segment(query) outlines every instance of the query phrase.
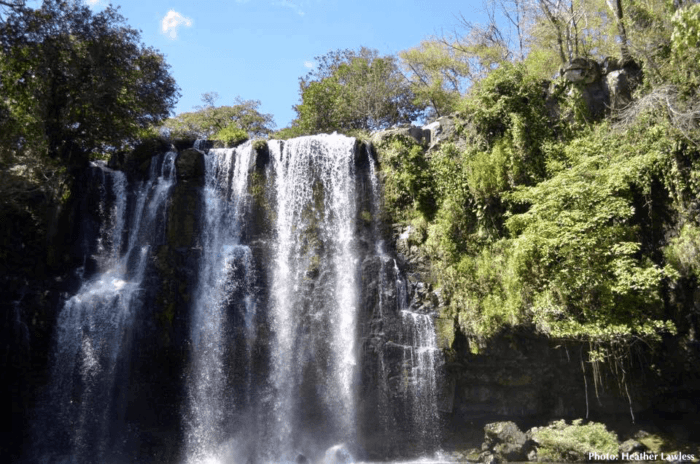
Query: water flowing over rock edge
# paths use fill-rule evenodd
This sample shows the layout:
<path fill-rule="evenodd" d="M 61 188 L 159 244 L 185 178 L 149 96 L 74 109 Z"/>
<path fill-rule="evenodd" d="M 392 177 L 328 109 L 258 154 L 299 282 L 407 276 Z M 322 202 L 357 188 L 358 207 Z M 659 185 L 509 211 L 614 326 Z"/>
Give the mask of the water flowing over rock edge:
<path fill-rule="evenodd" d="M 446 366 L 448 374 L 447 389 L 451 404 L 444 407 L 452 413 L 441 415 L 450 423 L 443 429 L 452 434 L 468 423 L 479 431 L 479 422 L 484 423 L 487 417 L 531 418 L 542 417 L 539 423 L 553 417 L 580 417 L 585 411 L 583 384 L 577 364 L 571 362 L 571 355 L 579 348 L 574 344 L 568 347 L 569 353 L 565 353 L 562 346 L 557 349 L 545 338 L 521 331 L 500 336 L 478 355 L 469 354 L 468 346 L 457 338 L 455 348 L 462 353 L 462 359 Z M 652 392 L 650 386 L 650 391 L 638 391 L 644 399 L 645 405 L 650 403 L 669 416 L 668 423 L 678 422 L 678 403 L 691 401 L 691 397 L 667 398 L 662 394 Z M 54 299 L 62 292 L 67 296 L 76 290 L 69 278 L 56 283 L 50 297 Z M 623 412 L 627 405 L 611 396 L 603 398 L 600 410 L 610 409 Z M 172 327 L 161 334 L 159 343 L 165 344 L 168 337 L 173 344 L 177 337 Z M 36 381 L 29 381 L 27 374 L 18 374 L 22 385 L 35 385 L 28 390 L 37 390 Z M 51 316 L 38 314 L 36 323 L 51 326 Z M 10 301 L 24 303 L 37 300 L 30 293 L 25 300 L 15 298 Z M 82 254 L 74 252 L 76 267 L 82 262 Z M 27 319 L 30 334 L 36 333 L 36 327 Z M 402 260 L 399 256 L 401 266 L 411 266 L 411 259 Z M 31 398 L 19 404 L 33 404 Z M 162 315 L 166 321 L 171 317 L 167 313 Z M 175 365 L 172 361 L 179 356 L 166 356 Z M 170 296 L 179 292 L 170 288 Z M 181 316 L 174 314 L 173 321 Z M 42 372 L 40 366 L 35 372 Z"/>
<path fill-rule="evenodd" d="M 287 142 L 254 152 L 249 145 L 228 152 L 204 154 L 192 149 L 166 155 L 170 167 L 162 168 L 161 158 L 153 157 L 146 181 L 98 166 L 103 175 L 96 188 L 111 192 L 99 200 L 89 224 L 99 224 L 80 233 L 83 243 L 94 242 L 94 231 L 109 228 L 113 236 L 127 235 L 128 249 L 124 258 L 128 263 L 134 247 L 142 249 L 135 278 L 110 280 L 118 291 L 137 281 L 138 300 L 126 305 L 134 327 L 116 326 L 116 331 L 129 337 L 128 347 L 115 347 L 106 358 L 92 363 L 102 371 L 122 366 L 105 387 L 83 374 L 82 389 L 58 404 L 75 403 L 93 421 L 100 402 L 89 402 L 90 390 L 100 390 L 114 406 L 104 411 L 103 434 L 82 436 L 70 431 L 43 446 L 44 458 L 54 459 L 67 453 L 80 462 L 89 456 L 118 460 L 130 455 L 149 456 L 159 462 L 190 457 L 194 463 L 210 454 L 202 448 L 231 445 L 230 438 L 213 439 L 217 445 L 202 443 L 198 437 L 231 436 L 261 462 L 282 459 L 280 452 L 296 454 L 295 447 L 314 457 L 328 452 L 336 442 L 345 441 L 354 454 L 364 455 L 359 411 L 382 415 L 383 432 L 396 435 L 386 424 L 403 424 L 403 437 L 425 436 L 423 419 L 431 417 L 430 394 L 426 406 L 416 389 L 435 388 L 434 382 L 421 383 L 435 374 L 427 371 L 427 358 L 439 355 L 429 333 L 428 314 L 410 314 L 401 270 L 377 244 L 377 221 L 368 221 L 361 215 L 377 205 L 367 168 L 373 161 L 363 146 L 343 136 L 322 136 Z M 402 394 L 383 392 L 383 396 L 411 405 L 399 418 L 389 404 L 378 410 L 365 399 L 363 408 L 352 404 L 360 398 L 359 389 L 371 390 L 357 365 L 365 349 L 360 342 L 376 328 L 361 323 L 363 313 L 373 309 L 358 304 L 388 292 L 392 304 L 379 310 L 392 313 L 393 320 L 373 338 L 390 336 L 398 342 L 402 368 L 393 365 L 389 380 Z M 248 385 L 270 375 L 262 394 L 241 391 L 239 347 L 224 348 L 229 353 L 218 353 L 217 332 L 185 330 L 188 324 L 214 327 L 218 321 L 235 346 L 241 335 L 240 309 L 225 298 L 241 280 L 248 287 L 247 310 L 269 304 L 273 311 L 242 318 L 251 337 L 248 341 Z M 325 341 L 310 339 L 306 349 L 294 348 L 304 333 L 284 335 L 291 317 L 298 318 L 297 312 L 278 311 L 290 303 L 299 307 L 304 318 L 320 316 L 316 310 L 327 307 L 346 308 L 316 327 L 320 333 L 329 328 L 337 354 L 326 355 Z M 144 396 L 160 395 L 159 403 L 180 410 L 189 403 L 185 430 L 166 436 L 172 425 L 157 420 Z M 249 414 L 281 418 L 284 429 L 275 429 L 280 420 L 268 420 L 255 439 L 241 438 L 237 431 L 251 432 L 234 423 Z M 97 251 L 83 254 L 99 261 L 121 256 L 121 237 L 105 241 L 103 232 L 97 238 Z M 149 362 L 143 351 L 151 352 L 155 359 L 179 359 L 174 365 L 189 373 L 181 384 L 174 373 L 160 367 L 145 377 Z M 97 265 L 92 274 L 79 269 L 78 281 L 101 282 L 115 271 L 108 265 Z M 63 337 L 68 340 L 81 336 L 89 345 L 97 334 L 90 324 L 80 329 L 70 323 Z M 234 321 L 228 325 L 225 319 L 201 323 L 202 317 L 188 312 L 193 303 L 213 317 L 225 310 Z M 76 370 L 59 361 L 50 385 L 71 380 Z M 356 281 L 378 278 L 378 270 L 387 286 L 360 293 Z M 288 295 L 303 284 L 312 297 L 290 302 Z M 239 158 L 232 164 L 212 168 L 212 157 L 234 158 Z M 150 233 L 139 233 L 142 211 L 149 213 Z M 139 186 L 132 200 L 123 200 L 125 183 Z M 101 296 L 90 308 L 108 311 L 112 304 Z M 162 445 L 183 442 L 189 443 L 183 451 L 164 451 Z M 83 287 L 82 293 L 104 295 L 103 288 Z M 209 179 L 220 179 L 224 188 L 208 188 Z M 46 424 L 46 409 L 37 414 L 36 424 Z M 290 263 L 295 277 L 289 282 L 274 275 L 288 275 Z M 220 201 L 235 203 L 231 213 L 223 211 Z M 60 314 L 66 317 L 74 297 L 69 297 Z M 57 394 L 49 392 L 44 407 L 49 409 Z M 250 181 L 239 182 L 234 171 L 248 174 Z M 233 401 L 233 406 L 217 400 L 223 392 Z M 224 369 L 229 371 L 228 380 L 214 380 Z M 105 183 L 105 171 L 121 182 Z M 421 437 L 418 447 L 435 446 Z M 267 335 L 259 336 L 265 321 L 269 327 Z M 164 391 L 157 391 L 166 381 L 174 384 Z M 210 349 L 195 349 L 205 339 Z M 380 350 L 378 359 L 395 355 Z M 131 272 L 132 264 L 125 264 L 120 272 Z M 212 257 L 211 242 L 221 250 Z M 91 351 L 84 346 L 77 349 L 84 356 Z M 318 404 L 318 411 L 308 411 L 308 404 Z M 251 220 L 242 219 L 244 210 L 253 215 Z M 249 449 L 265 442 L 263 451 Z M 211 220 L 226 222 L 227 227 L 219 227 Z M 288 367 L 301 362 L 298 373 Z M 245 241 L 252 246 L 238 254 Z M 266 286 L 272 289 L 272 296 L 264 296 Z M 283 239 L 290 231 L 295 239 Z M 323 369 L 312 374 L 306 368 Z M 90 430 L 86 422 L 77 428 Z M 379 269 L 365 264 L 380 263 Z"/>

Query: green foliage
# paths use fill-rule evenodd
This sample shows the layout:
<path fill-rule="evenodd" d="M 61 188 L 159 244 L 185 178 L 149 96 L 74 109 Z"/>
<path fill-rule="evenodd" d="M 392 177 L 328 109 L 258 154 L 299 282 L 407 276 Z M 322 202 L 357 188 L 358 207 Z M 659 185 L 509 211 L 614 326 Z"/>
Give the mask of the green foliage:
<path fill-rule="evenodd" d="M 244 130 L 234 125 L 230 125 L 220 130 L 215 134 L 213 135 L 213 139 L 223 141 L 227 147 L 232 147 L 240 144 L 248 140 L 248 133 Z"/>
<path fill-rule="evenodd" d="M 555 50 L 550 48 L 544 49 L 540 49 L 539 48 L 531 51 L 525 59 L 524 64 L 529 74 L 541 79 L 553 79 L 559 71 L 560 64 Z"/>
<path fill-rule="evenodd" d="M 362 48 L 358 51 L 340 50 L 316 58 L 319 67 L 300 80 L 300 103 L 294 107 L 297 117 L 291 126 L 306 134 L 363 129 L 370 130 L 382 129 L 396 124 L 414 121 L 421 111 L 413 104 L 414 96 L 404 79 L 393 56 L 379 56 L 377 51 Z"/>
<path fill-rule="evenodd" d="M 231 106 L 213 106 L 218 98 L 217 93 L 208 93 L 203 95 L 202 99 L 205 105 L 196 111 L 183 113 L 165 121 L 163 127 L 169 131 L 172 138 L 211 138 L 217 133 L 229 127 L 240 128 L 247 133 L 248 138 L 265 137 L 270 135 L 275 125 L 272 114 L 259 113 L 260 100 L 243 100 L 237 96 L 235 100 L 235 104 Z"/>
<path fill-rule="evenodd" d="M 700 4 L 694 4 L 685 8 L 679 9 L 674 15 L 672 19 L 673 31 L 671 38 L 672 62 L 676 70 L 675 78 L 682 84 L 696 88 L 700 83 L 700 46 Z"/>
<path fill-rule="evenodd" d="M 673 216 L 668 207 L 685 216 L 695 210 L 700 189 L 698 155 L 683 141 L 691 133 L 674 130 L 663 112 L 652 112 L 621 129 L 606 123 L 568 124 L 566 131 L 551 120 L 543 101 L 541 81 L 532 77 L 524 66 L 504 66 L 476 85 L 462 103 L 467 117 L 456 124 L 467 144 L 445 143 L 422 157 L 418 145 L 409 140 L 393 139 L 378 148 L 385 184 L 385 202 L 393 219 L 408 222 L 420 217 L 427 221 L 425 238 L 418 244 L 431 259 L 432 274 L 446 301 L 443 317 L 456 321 L 462 332 L 473 339 L 485 339 L 508 327 L 527 325 L 553 338 L 591 341 L 602 350 L 615 347 L 616 353 L 640 339 L 648 343 L 659 342 L 663 334 L 674 334 L 676 322 L 664 303 L 665 293 L 682 276 L 696 275 L 695 248 L 700 249 L 700 233 L 694 221 L 686 222 L 661 254 L 658 240 L 672 224 L 661 222 Z"/>
<path fill-rule="evenodd" d="M 469 115 L 470 124 L 475 135 L 485 137 L 485 141 L 491 144 L 504 135 L 510 135 L 513 141 L 514 147 L 523 152 L 518 155 L 525 158 L 537 149 L 537 143 L 552 136 L 551 126 L 544 100 L 543 82 L 529 73 L 524 65 L 505 64 L 492 72 L 484 79 L 475 84 L 468 96 L 464 99 L 461 110 L 465 114 Z"/>
<path fill-rule="evenodd" d="M 537 461 L 552 462 L 562 462 L 567 461 L 580 462 L 588 460 L 588 453 L 592 452 L 617 456 L 619 447 L 616 434 L 607 430 L 604 424 L 593 422 L 583 424 L 582 419 L 575 420 L 569 425 L 563 420 L 557 421 L 544 428 L 542 428 L 535 433 L 534 439 L 537 444 Z"/>
<path fill-rule="evenodd" d="M 614 334 L 601 332 L 604 328 L 622 324 L 628 334 L 636 331 L 645 324 L 637 322 L 639 317 L 648 322 L 660 317 L 660 284 L 666 273 L 660 266 L 640 255 L 640 244 L 637 238 L 638 225 L 634 224 L 634 208 L 630 195 L 632 187 L 645 180 L 660 162 L 664 152 L 656 150 L 630 157 L 630 146 L 602 135 L 606 129 L 602 126 L 599 131 L 564 146 L 564 156 L 572 166 L 555 174 L 552 178 L 531 187 L 518 189 L 508 197 L 516 204 L 529 204 L 528 212 L 513 215 L 505 222 L 513 240 L 512 266 L 518 274 L 531 305 L 529 310 L 533 321 L 541 331 L 557 336 L 574 336 L 606 337 Z M 650 136 L 646 143 L 652 146 L 660 141 L 658 133 Z"/>
<path fill-rule="evenodd" d="M 310 135 L 310 133 L 300 127 L 296 124 L 293 124 L 289 127 L 283 128 L 274 132 L 270 135 L 270 139 L 285 140 L 306 135 Z"/>
<path fill-rule="evenodd" d="M 418 47 L 403 51 L 399 53 L 402 68 L 408 73 L 412 90 L 415 95 L 414 103 L 419 106 L 429 106 L 431 111 L 427 117 L 438 117 L 451 113 L 456 110 L 458 102 L 464 89 L 466 79 L 469 75 L 469 64 L 464 55 L 458 52 L 454 47 L 437 40 L 424 40 Z"/>
<path fill-rule="evenodd" d="M 385 140 L 379 148 L 380 163 L 385 182 L 384 187 L 385 200 L 390 210 L 390 214 L 397 218 L 408 219 L 413 216 L 415 211 L 427 218 L 432 218 L 435 210 L 433 179 L 429 170 L 427 161 L 423 152 L 423 147 L 409 137 L 400 137 L 396 136 Z"/>
<path fill-rule="evenodd" d="M 700 227 L 695 224 L 685 224 L 681 229 L 679 235 L 673 238 L 664 250 L 664 255 L 671 266 L 682 276 L 689 276 L 693 275 L 700 280 Z"/>
<path fill-rule="evenodd" d="M 111 6 L 96 14 L 80 3 L 45 0 L 40 9 L 17 8 L 0 25 L 0 44 L 2 56 L 0 68 L 3 85 L 3 104 L 7 117 L 0 121 L 14 140 L 11 146 L 20 147 L 27 143 L 38 150 L 46 150 L 50 156 L 74 163 L 84 162 L 92 151 L 103 152 L 135 139 L 138 130 L 157 123 L 167 116 L 178 96 L 177 89 L 162 55 L 139 43 L 139 33 L 124 24 L 124 19 Z"/>
<path fill-rule="evenodd" d="M 267 141 L 263 139 L 257 139 L 253 141 L 252 145 L 253 149 L 258 151 L 261 150 L 265 149 L 267 146 Z"/>

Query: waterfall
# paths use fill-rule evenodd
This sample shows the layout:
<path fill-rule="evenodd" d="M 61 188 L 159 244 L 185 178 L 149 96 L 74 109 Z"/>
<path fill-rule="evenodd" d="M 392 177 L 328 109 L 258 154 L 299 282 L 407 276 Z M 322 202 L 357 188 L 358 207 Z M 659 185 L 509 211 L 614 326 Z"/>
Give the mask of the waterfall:
<path fill-rule="evenodd" d="M 274 336 L 272 346 L 273 424 L 269 452 L 279 458 L 280 452 L 290 452 L 309 442 L 322 448 L 340 442 L 352 442 L 355 433 L 353 384 L 355 372 L 355 342 L 358 285 L 356 271 L 358 264 L 354 232 L 356 213 L 354 175 L 354 139 L 335 134 L 299 138 L 284 142 L 272 141 L 270 147 L 275 177 L 275 189 L 277 206 L 275 259 L 272 272 L 271 307 Z"/>
<path fill-rule="evenodd" d="M 384 236 L 378 166 L 370 151 L 360 153 L 355 139 L 335 134 L 269 141 L 264 147 L 249 142 L 235 148 L 211 149 L 207 140 L 180 154 L 177 186 L 174 151 L 154 157 L 143 182 L 95 162 L 87 201 L 92 205 L 82 220 L 84 232 L 75 242 L 85 255 L 79 288 L 65 300 L 58 316 L 48 409 L 54 409 L 37 424 L 50 430 L 41 462 L 173 462 L 188 464 L 342 463 L 388 449 L 388 455 L 424 455 L 439 446 L 437 395 L 441 362 L 430 309 L 415 307 L 416 286 Z M 377 431 L 374 444 L 366 437 Z"/>
<path fill-rule="evenodd" d="M 58 316 L 49 402 L 53 410 L 45 420 L 44 426 L 50 425 L 53 432 L 46 437 L 52 452 L 59 451 L 80 462 L 97 461 L 110 453 L 110 419 L 115 406 L 113 394 L 120 364 L 126 354 L 133 319 L 139 308 L 139 295 L 151 244 L 145 237 L 153 237 L 159 213 L 164 215 L 164 201 L 174 182 L 174 162 L 176 153 L 153 157 L 149 179 L 138 188 L 138 204 L 131 222 L 136 224 L 128 233 L 128 248 L 125 253 L 121 252 L 127 216 L 127 183 L 125 174 L 108 168 L 101 163 L 94 163 L 92 169 L 98 171 L 101 180 L 98 210 L 103 222 L 96 243 L 98 269 L 96 275 L 83 281 L 77 293 L 65 302 Z M 143 204 L 149 204 L 144 215 Z"/>
<path fill-rule="evenodd" d="M 226 437 L 225 425 L 227 416 L 244 405 L 236 401 L 227 385 L 226 347 L 232 337 L 227 309 L 237 302 L 243 306 L 243 319 L 248 329 L 245 333 L 251 343 L 254 336 L 251 330 L 255 315 L 255 305 L 252 283 L 254 269 L 250 249 L 241 243 L 241 231 L 248 203 L 248 177 L 251 166 L 252 148 L 250 143 L 236 149 L 211 149 L 205 159 L 205 177 L 203 219 L 203 258 L 200 266 L 198 287 L 195 294 L 191 332 L 193 355 L 188 383 L 189 419 L 187 439 L 188 463 L 217 462 L 224 459 L 220 448 Z"/>
<path fill-rule="evenodd" d="M 442 363 L 442 356 L 437 344 L 433 315 L 416 312 L 412 307 L 408 283 L 396 260 L 387 253 L 380 229 L 381 201 L 382 195 L 377 172 L 376 161 L 368 148 L 369 168 L 372 197 L 373 234 L 376 239 L 375 254 L 378 261 L 376 320 L 373 329 L 374 336 L 382 339 L 376 355 L 377 373 L 377 404 L 379 412 L 380 429 L 386 434 L 397 428 L 403 429 L 412 446 L 421 451 L 435 450 L 440 442 L 438 406 L 439 371 Z M 396 325 L 389 323 L 393 316 L 398 318 Z"/>
<path fill-rule="evenodd" d="M 401 313 L 404 330 L 402 343 L 404 344 L 404 361 L 403 365 L 405 380 L 403 392 L 410 407 L 412 423 L 412 428 L 419 442 L 427 449 L 435 447 L 439 442 L 439 422 L 437 400 L 438 383 L 437 372 L 437 363 L 441 361 L 436 339 L 434 324 L 431 316 L 414 312 L 404 309 Z"/>

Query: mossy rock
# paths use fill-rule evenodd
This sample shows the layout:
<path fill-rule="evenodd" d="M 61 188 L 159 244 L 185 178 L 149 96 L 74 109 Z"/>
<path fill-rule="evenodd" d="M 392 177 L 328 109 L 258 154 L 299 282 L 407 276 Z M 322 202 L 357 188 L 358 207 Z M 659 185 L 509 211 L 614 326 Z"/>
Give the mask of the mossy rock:
<path fill-rule="evenodd" d="M 266 140 L 255 140 L 252 145 L 252 148 L 254 152 L 254 164 L 256 172 L 262 173 L 265 168 L 270 162 L 270 154 L 268 145 Z"/>
<path fill-rule="evenodd" d="M 593 422 L 583 423 L 583 419 L 577 419 L 568 425 L 564 420 L 556 421 L 546 427 L 530 429 L 526 434 L 533 439 L 536 447 L 536 458 L 538 462 L 582 462 L 587 460 L 588 453 L 594 452 L 603 455 L 617 456 L 619 451 L 619 444 L 616 434 L 607 430 L 604 424 Z"/>

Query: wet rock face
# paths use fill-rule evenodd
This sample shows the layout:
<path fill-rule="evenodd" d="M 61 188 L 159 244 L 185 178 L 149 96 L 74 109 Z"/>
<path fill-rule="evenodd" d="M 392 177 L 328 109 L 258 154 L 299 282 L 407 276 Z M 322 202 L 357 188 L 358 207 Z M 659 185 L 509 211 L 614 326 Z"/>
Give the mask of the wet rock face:
<path fill-rule="evenodd" d="M 181 152 L 176 160 L 177 177 L 178 181 L 191 181 L 200 185 L 202 185 L 204 181 L 204 171 L 205 167 L 204 162 L 204 153 L 194 148 L 190 148 Z"/>

